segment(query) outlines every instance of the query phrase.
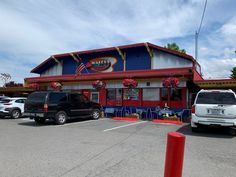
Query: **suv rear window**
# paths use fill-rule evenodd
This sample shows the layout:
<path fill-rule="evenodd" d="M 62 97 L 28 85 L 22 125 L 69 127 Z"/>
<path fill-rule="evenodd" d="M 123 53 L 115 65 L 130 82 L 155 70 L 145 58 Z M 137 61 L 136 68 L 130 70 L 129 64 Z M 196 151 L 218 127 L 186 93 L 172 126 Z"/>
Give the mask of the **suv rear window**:
<path fill-rule="evenodd" d="M 68 94 L 64 93 L 50 93 L 48 101 L 49 104 L 58 104 L 56 103 L 67 101 L 67 96 L 66 95 Z"/>
<path fill-rule="evenodd" d="M 236 103 L 236 99 L 234 94 L 233 93 L 213 92 L 201 92 L 203 93 L 199 93 L 196 101 L 196 104 L 226 104 L 235 105 Z"/>
<path fill-rule="evenodd" d="M 47 93 L 41 92 L 36 92 L 31 94 L 30 94 L 27 99 L 27 101 L 41 102 L 45 102 L 45 100 Z"/>

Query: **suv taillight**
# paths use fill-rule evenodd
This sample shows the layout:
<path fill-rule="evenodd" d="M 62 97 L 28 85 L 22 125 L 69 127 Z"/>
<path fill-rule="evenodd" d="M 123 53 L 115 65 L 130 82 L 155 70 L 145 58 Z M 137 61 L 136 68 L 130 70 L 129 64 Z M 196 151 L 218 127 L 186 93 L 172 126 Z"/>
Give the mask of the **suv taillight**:
<path fill-rule="evenodd" d="M 44 112 L 48 112 L 48 104 L 44 104 L 43 110 Z"/>
<path fill-rule="evenodd" d="M 194 105 L 193 104 L 191 111 L 193 113 L 195 113 L 196 106 Z"/>

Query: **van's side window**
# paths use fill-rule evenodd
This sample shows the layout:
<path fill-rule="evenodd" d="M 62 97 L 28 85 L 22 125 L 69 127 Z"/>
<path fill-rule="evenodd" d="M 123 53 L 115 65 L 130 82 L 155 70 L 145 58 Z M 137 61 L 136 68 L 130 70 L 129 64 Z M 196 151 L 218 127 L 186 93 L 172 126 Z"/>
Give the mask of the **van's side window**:
<path fill-rule="evenodd" d="M 51 93 L 49 96 L 49 104 L 58 104 L 56 103 L 67 101 L 67 98 L 66 93 Z"/>
<path fill-rule="evenodd" d="M 75 93 L 70 95 L 71 102 L 80 102 L 80 95 Z"/>

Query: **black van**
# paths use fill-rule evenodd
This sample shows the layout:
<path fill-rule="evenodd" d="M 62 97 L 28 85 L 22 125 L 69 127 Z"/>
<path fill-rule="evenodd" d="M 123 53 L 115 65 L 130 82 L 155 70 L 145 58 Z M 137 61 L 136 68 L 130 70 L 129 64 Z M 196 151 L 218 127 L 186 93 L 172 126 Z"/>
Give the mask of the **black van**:
<path fill-rule="evenodd" d="M 41 92 L 35 92 L 30 94 L 27 99 L 25 103 L 25 108 L 24 106 L 25 111 L 24 115 L 29 117 L 34 120 L 38 123 L 44 123 L 46 119 L 53 119 L 56 124 L 64 124 L 68 119 L 81 117 L 84 118 L 92 117 L 94 119 L 99 119 L 101 112 L 101 106 L 97 103 L 91 102 L 87 97 L 82 94 L 70 92 L 56 91 L 43 91 Z"/>

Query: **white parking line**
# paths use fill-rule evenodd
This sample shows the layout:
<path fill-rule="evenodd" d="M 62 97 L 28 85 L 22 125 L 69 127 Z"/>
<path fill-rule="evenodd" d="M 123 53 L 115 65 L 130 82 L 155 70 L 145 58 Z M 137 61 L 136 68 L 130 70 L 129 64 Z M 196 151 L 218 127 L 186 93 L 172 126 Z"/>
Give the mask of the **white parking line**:
<path fill-rule="evenodd" d="M 137 122 L 124 125 L 116 127 L 115 127 L 108 129 L 102 130 L 105 132 L 117 129 L 126 127 L 139 124 L 149 122 L 147 121 L 140 121 L 142 122 Z"/>
<path fill-rule="evenodd" d="M 83 120 L 85 121 L 76 122 L 66 123 L 62 125 L 58 125 L 55 127 L 60 127 L 69 126 L 73 125 L 82 124 L 86 123 L 100 121 L 98 120 Z"/>

